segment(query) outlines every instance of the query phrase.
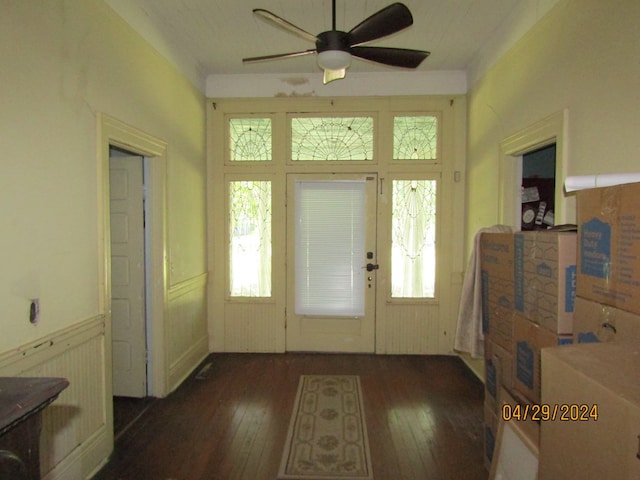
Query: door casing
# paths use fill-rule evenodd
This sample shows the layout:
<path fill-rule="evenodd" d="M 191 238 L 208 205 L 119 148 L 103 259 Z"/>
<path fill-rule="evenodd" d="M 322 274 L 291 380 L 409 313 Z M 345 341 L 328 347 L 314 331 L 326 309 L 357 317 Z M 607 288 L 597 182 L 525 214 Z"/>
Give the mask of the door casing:
<path fill-rule="evenodd" d="M 207 104 L 208 140 L 208 206 L 209 270 L 211 274 L 208 294 L 210 351 L 231 352 L 286 352 L 286 292 L 288 264 L 285 253 L 287 223 L 286 186 L 288 174 L 376 173 L 378 177 L 378 217 L 377 260 L 381 267 L 377 275 L 375 352 L 381 354 L 452 354 L 457 311 L 467 259 L 465 255 L 465 167 L 466 97 L 461 95 L 398 96 L 381 97 L 335 97 L 321 95 L 303 98 L 211 98 Z M 384 233 L 388 227 L 389 200 L 388 187 L 393 178 L 439 178 L 440 251 L 438 270 L 438 299 L 391 299 L 386 294 L 390 284 L 382 267 L 386 253 Z M 228 220 L 225 209 L 228 202 L 225 184 L 231 180 L 256 180 L 271 179 L 273 183 L 273 293 L 271 298 L 238 298 L 228 296 L 228 280 L 224 266 L 228 260 L 226 250 L 229 241 L 225 228 L 219 228 Z M 375 142 L 373 158 L 366 162 L 301 162 L 290 159 L 290 119 L 294 116 L 374 115 Z M 441 135 L 437 161 L 393 161 L 393 135 L 379 133 L 392 130 L 394 115 L 433 114 L 438 116 Z M 255 117 L 272 119 L 273 157 L 271 161 L 233 162 L 230 156 L 229 118 Z"/>
<path fill-rule="evenodd" d="M 111 288 L 111 265 L 109 189 L 109 151 L 112 145 L 148 159 L 148 190 L 149 248 L 148 273 L 152 278 L 149 287 L 148 313 L 152 318 L 149 347 L 148 366 L 151 373 L 148 378 L 148 394 L 163 398 L 167 393 L 168 376 L 167 351 L 165 337 L 165 316 L 167 293 L 167 264 L 166 205 L 167 143 L 140 130 L 100 112 L 98 116 L 98 156 L 99 254 L 101 261 L 99 265 L 100 285 L 98 300 L 98 305 L 105 318 L 105 341 L 104 350 L 106 423 L 113 426 L 113 414 L 112 403 L 113 389 L 111 381 L 112 375 Z"/>

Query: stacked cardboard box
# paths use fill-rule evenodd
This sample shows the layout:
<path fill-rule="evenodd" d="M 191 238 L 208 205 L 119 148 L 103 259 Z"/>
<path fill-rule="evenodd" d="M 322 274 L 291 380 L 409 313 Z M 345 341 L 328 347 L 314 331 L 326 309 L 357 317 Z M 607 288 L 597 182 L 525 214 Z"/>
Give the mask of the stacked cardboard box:
<path fill-rule="evenodd" d="M 574 343 L 611 342 L 640 346 L 640 315 L 625 311 L 608 305 L 604 305 L 597 302 L 576 296 L 574 326 Z"/>
<path fill-rule="evenodd" d="M 575 232 L 532 231 L 515 234 L 515 306 L 513 343 L 514 347 L 514 390 L 520 393 L 527 399 L 536 404 L 540 404 L 540 353 L 542 348 L 572 343 L 572 327 L 576 282 L 576 260 L 577 240 Z"/>
<path fill-rule="evenodd" d="M 482 291 L 482 327 L 485 338 L 485 394 L 484 451 L 485 465 L 490 468 L 497 432 L 498 418 L 499 393 L 504 384 L 512 385 L 512 347 L 514 299 L 515 290 L 514 279 L 514 235 L 509 233 L 482 234 L 480 244 Z"/>
<path fill-rule="evenodd" d="M 541 351 L 543 348 L 561 345 L 571 344 L 573 340 L 572 335 L 559 335 L 533 322 L 522 316 L 515 314 L 514 319 L 514 366 L 513 391 L 519 393 L 532 403 L 539 404 L 540 400 L 541 365 L 540 360 Z"/>
<path fill-rule="evenodd" d="M 605 479 L 628 480 L 640 478 L 639 444 L 640 424 L 640 358 L 638 347 L 613 343 L 593 343 L 543 350 L 543 404 L 560 405 L 555 420 L 541 422 L 539 466 L 539 478 L 543 480 L 562 479 L 598 480 Z"/>
<path fill-rule="evenodd" d="M 640 183 L 578 191 L 577 199 L 578 241 L 574 325 L 574 347 L 559 349 L 551 348 L 542 350 L 542 404 L 566 406 L 569 421 L 541 421 L 540 478 L 592 479 L 609 478 L 623 479 L 640 478 L 640 469 L 638 440 L 640 432 L 640 382 L 638 378 L 640 343 L 640 208 L 636 200 L 640 197 Z"/>
<path fill-rule="evenodd" d="M 515 285 L 514 280 L 515 271 L 514 236 L 509 233 L 488 233 L 481 236 L 480 245 L 481 269 L 483 306 L 482 319 L 484 337 L 490 337 L 492 342 L 498 345 L 511 352 L 512 334 L 512 317 L 514 306 Z"/>
<path fill-rule="evenodd" d="M 608 342 L 636 344 L 640 343 L 640 207 L 637 201 L 640 194 L 640 183 L 579 191 L 577 196 L 578 236 L 578 257 L 575 341 L 580 343 L 599 342 Z"/>
<path fill-rule="evenodd" d="M 532 231 L 512 234 L 500 233 L 487 233 L 482 235 L 480 243 L 481 270 L 483 303 L 483 330 L 485 337 L 485 462 L 490 465 L 501 406 L 506 401 L 525 403 L 540 403 L 540 350 L 545 347 L 571 343 L 576 279 L 576 247 L 577 241 L 575 232 Z M 532 440 L 537 444 L 538 438 L 535 425 L 525 430 L 531 433 Z"/>
<path fill-rule="evenodd" d="M 516 295 L 515 300 L 515 308 L 526 318 L 550 331 L 560 334 L 571 334 L 576 286 L 576 261 L 577 241 L 575 232 L 532 231 L 515 234 Z"/>

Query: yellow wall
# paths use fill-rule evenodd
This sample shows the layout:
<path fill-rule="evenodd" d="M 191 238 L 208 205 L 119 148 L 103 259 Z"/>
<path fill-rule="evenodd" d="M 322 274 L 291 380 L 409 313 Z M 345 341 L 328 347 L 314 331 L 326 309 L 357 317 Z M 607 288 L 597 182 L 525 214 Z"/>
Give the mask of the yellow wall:
<path fill-rule="evenodd" d="M 640 2 L 636 0 L 562 0 L 510 50 L 470 89 L 468 106 L 467 205 L 467 251 L 471 248 L 473 236 L 478 229 L 498 223 L 499 161 L 499 144 L 505 138 L 541 120 L 566 108 L 568 112 L 566 147 L 567 175 L 640 171 Z M 569 218 L 576 218 L 574 212 L 567 212 Z"/>
<path fill-rule="evenodd" d="M 99 246 L 97 133 L 97 113 L 102 112 L 168 142 L 168 194 L 169 286 L 206 272 L 205 185 L 205 100 L 203 94 L 145 42 L 103 2 L 98 0 L 52 0 L 42 1 L 0 0 L 0 165 L 0 253 L 0 352 L 7 351 L 99 314 Z M 41 319 L 39 325 L 33 326 L 28 322 L 29 302 L 33 297 L 41 300 Z"/>

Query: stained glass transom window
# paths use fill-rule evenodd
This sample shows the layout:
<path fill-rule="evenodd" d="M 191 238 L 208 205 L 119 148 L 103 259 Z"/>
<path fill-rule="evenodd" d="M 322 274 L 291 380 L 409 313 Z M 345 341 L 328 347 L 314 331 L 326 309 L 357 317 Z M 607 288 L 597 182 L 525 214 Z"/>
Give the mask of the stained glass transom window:
<path fill-rule="evenodd" d="M 392 188 L 392 297 L 433 298 L 435 294 L 436 252 L 436 180 L 393 180 Z"/>
<path fill-rule="evenodd" d="M 270 181 L 234 181 L 229 184 L 230 217 L 229 221 L 230 235 L 230 296 L 255 297 L 271 297 L 271 263 L 272 245 L 271 238 L 272 210 L 272 194 Z"/>
<path fill-rule="evenodd" d="M 234 118 L 229 120 L 230 161 L 272 161 L 272 126 L 270 118 Z"/>
<path fill-rule="evenodd" d="M 393 160 L 433 160 L 437 159 L 438 118 L 434 116 L 398 116 L 394 118 L 393 134 L 394 140 Z"/>
<path fill-rule="evenodd" d="M 292 160 L 297 161 L 371 161 L 373 157 L 373 117 L 304 117 L 302 118 L 293 118 L 291 122 L 291 148 Z"/>

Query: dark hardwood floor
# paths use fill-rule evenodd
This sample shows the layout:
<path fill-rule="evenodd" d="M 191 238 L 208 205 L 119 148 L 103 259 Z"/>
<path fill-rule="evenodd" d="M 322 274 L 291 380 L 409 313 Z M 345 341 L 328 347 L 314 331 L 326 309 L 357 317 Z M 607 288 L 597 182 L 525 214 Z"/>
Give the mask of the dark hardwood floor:
<path fill-rule="evenodd" d="M 155 401 L 116 441 L 115 450 L 108 464 L 95 476 L 94 480 L 204 480 L 223 479 L 272 480 L 276 478 L 300 374 L 357 374 L 361 381 L 375 480 L 412 480 L 486 480 L 488 476 L 482 458 L 483 385 L 459 358 L 451 356 L 397 356 L 297 354 L 212 354 L 180 388 L 165 399 Z"/>
<path fill-rule="evenodd" d="M 143 415 L 156 399 L 152 397 L 141 398 L 121 397 L 113 397 L 114 424 L 114 436 L 116 441 L 132 426 L 135 424 L 141 415 Z"/>

